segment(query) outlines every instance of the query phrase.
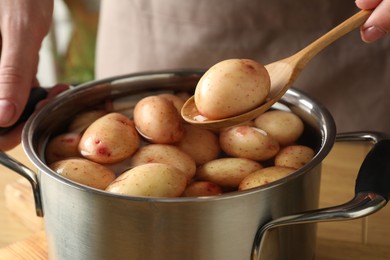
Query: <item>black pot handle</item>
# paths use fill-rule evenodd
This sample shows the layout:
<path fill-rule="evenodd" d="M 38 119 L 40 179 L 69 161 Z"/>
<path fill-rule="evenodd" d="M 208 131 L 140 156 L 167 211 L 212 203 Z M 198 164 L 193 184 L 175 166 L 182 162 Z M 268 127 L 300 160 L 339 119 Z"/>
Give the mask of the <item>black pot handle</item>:
<path fill-rule="evenodd" d="M 386 205 L 390 197 L 390 141 L 389 136 L 382 133 L 373 132 L 355 133 L 346 133 L 337 135 L 336 141 L 372 141 L 374 145 L 364 160 L 359 171 L 356 181 L 354 198 L 350 201 L 344 204 L 332 207 L 308 211 L 292 215 L 282 217 L 271 221 L 260 227 L 255 237 L 252 252 L 252 260 L 259 260 L 261 255 L 266 248 L 263 244 L 264 239 L 268 231 L 274 228 L 288 225 L 320 222 L 337 221 L 355 219 L 367 216 L 376 212 Z"/>

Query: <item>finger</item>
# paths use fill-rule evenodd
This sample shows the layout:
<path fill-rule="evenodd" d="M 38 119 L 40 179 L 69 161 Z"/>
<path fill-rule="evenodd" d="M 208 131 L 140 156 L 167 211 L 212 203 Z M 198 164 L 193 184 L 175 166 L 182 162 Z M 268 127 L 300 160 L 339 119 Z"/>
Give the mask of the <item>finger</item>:
<path fill-rule="evenodd" d="M 367 20 L 361 27 L 361 34 L 362 40 L 369 43 L 377 40 L 384 37 L 390 30 L 390 1 L 381 1 Z"/>
<path fill-rule="evenodd" d="M 355 3 L 360 9 L 367 10 L 373 9 L 377 7 L 382 0 L 356 0 Z"/>
<path fill-rule="evenodd" d="M 0 126 L 8 126 L 13 124 L 17 120 L 21 113 L 27 100 L 32 80 L 36 76 L 32 74 L 37 69 L 33 67 L 37 64 L 39 48 L 40 46 L 29 41 L 28 37 L 14 32 L 10 32 L 10 28 L 2 27 L 2 48 L 0 64 Z"/>

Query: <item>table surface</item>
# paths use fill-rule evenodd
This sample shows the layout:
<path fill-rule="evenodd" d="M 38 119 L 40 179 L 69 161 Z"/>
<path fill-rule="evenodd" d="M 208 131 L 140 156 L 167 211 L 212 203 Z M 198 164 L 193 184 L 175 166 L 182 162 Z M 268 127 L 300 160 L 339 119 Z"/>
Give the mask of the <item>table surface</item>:
<path fill-rule="evenodd" d="M 390 259 L 390 243 L 388 236 L 390 233 L 390 207 L 386 207 L 371 217 L 350 221 L 323 223 L 318 224 L 316 259 L 325 260 L 373 260 Z M 323 162 L 323 171 L 321 184 L 320 203 L 320 207 L 334 206 L 348 201 L 353 195 L 353 187 L 356 174 L 365 155 L 369 149 L 368 144 L 344 143 L 336 143 L 333 149 Z M 9 259 L 10 252 L 3 254 L 5 249 L 10 249 L 21 243 L 20 241 L 30 241 L 32 246 L 35 239 L 44 239 L 44 232 L 37 232 L 28 228 L 23 224 L 6 208 L 4 191 L 0 194 L 0 259 Z M 1 166 L 0 167 L 0 189 L 3 191 L 8 183 L 12 183 L 21 178 L 19 175 Z M 25 156 L 20 146 L 8 153 L 32 169 L 35 169 Z M 40 251 L 36 252 L 35 259 L 44 259 L 46 254 L 41 247 Z M 33 253 L 32 247 L 24 245 L 24 250 Z M 17 257 L 14 259 L 26 259 Z"/>

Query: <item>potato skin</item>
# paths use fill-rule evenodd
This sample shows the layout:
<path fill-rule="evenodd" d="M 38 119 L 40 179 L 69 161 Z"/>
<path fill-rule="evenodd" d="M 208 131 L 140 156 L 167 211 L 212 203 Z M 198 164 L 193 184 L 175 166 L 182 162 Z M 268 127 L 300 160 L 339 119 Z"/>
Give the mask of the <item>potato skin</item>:
<path fill-rule="evenodd" d="M 131 196 L 152 197 L 179 197 L 184 191 L 187 184 L 187 180 L 184 174 L 178 169 L 170 165 L 159 163 L 150 163 L 137 166 L 125 172 L 121 175 L 105 189 L 106 191 L 118 194 Z"/>
<path fill-rule="evenodd" d="M 313 159 L 314 155 L 314 150 L 309 147 L 301 145 L 293 145 L 285 147 L 279 151 L 275 158 L 275 166 L 282 166 L 297 169 L 301 168 L 303 166 Z"/>
<path fill-rule="evenodd" d="M 217 158 L 219 155 L 221 150 L 220 148 L 218 136 L 214 133 L 209 130 L 199 128 L 185 123 L 184 128 L 184 135 L 182 139 L 174 145 L 181 149 L 189 155 L 194 159 L 197 165 L 200 165 Z"/>
<path fill-rule="evenodd" d="M 139 133 L 150 142 L 161 144 L 172 144 L 179 141 L 184 134 L 183 121 L 179 113 L 171 101 L 161 96 L 149 96 L 140 100 L 136 105 L 134 109 L 134 122 Z"/>
<path fill-rule="evenodd" d="M 122 114 L 113 112 L 115 113 L 110 113 L 94 121 L 85 131 L 79 143 L 79 150 L 82 156 L 96 162 L 104 164 L 116 163 L 129 157 L 137 150 L 140 144 L 140 138 L 132 121 Z"/>
<path fill-rule="evenodd" d="M 46 147 L 45 154 L 46 163 L 50 164 L 57 161 L 73 157 L 81 157 L 81 154 L 79 153 L 78 146 L 81 136 L 79 133 L 65 133 L 57 136 L 51 139 L 48 143 Z"/>
<path fill-rule="evenodd" d="M 103 190 L 117 177 L 114 172 L 102 165 L 82 158 L 71 158 L 52 163 L 49 166 L 53 171 L 66 178 L 81 184 L 98 189 Z"/>
<path fill-rule="evenodd" d="M 255 61 L 247 59 L 229 59 L 220 62 L 214 65 L 202 76 L 197 85 L 195 90 L 194 99 L 197 108 L 200 114 L 210 119 L 220 119 L 234 116 L 247 111 L 263 103 L 268 95 L 270 90 L 270 80 L 268 72 L 263 65 Z"/>
<path fill-rule="evenodd" d="M 222 189 L 216 184 L 212 182 L 206 181 L 195 181 L 188 185 L 182 195 L 184 197 L 194 197 L 213 196 L 222 194 Z"/>
<path fill-rule="evenodd" d="M 67 131 L 71 132 L 80 133 L 84 132 L 86 128 L 96 120 L 101 117 L 107 114 L 107 112 L 103 110 L 89 110 L 91 111 L 86 111 L 75 116 L 75 117 L 70 124 Z"/>
<path fill-rule="evenodd" d="M 239 186 L 239 190 L 245 190 L 264 185 L 278 180 L 286 176 L 295 171 L 295 169 L 286 167 L 277 166 L 273 166 L 271 167 L 267 167 L 256 171 L 250 174 L 242 180 L 242 181 Z"/>
<path fill-rule="evenodd" d="M 271 158 L 276 155 L 280 148 L 278 142 L 271 136 L 264 131 L 255 127 L 243 125 L 229 128 L 221 132 L 219 137 L 221 148 L 225 153 L 231 156 L 236 157 L 245 158 L 257 161 L 262 161 L 267 160 Z"/>
<path fill-rule="evenodd" d="M 198 168 L 196 175 L 196 179 L 215 183 L 220 186 L 224 188 L 237 188 L 241 182 L 246 176 L 255 171 L 263 168 L 261 164 L 252 160 L 247 159 L 243 158 L 221 158 L 206 163 Z"/>
<path fill-rule="evenodd" d="M 285 146 L 293 144 L 302 134 L 304 129 L 304 125 L 302 121 L 298 116 L 291 112 L 284 111 L 278 110 L 272 110 L 274 111 L 269 111 L 261 115 L 255 119 L 255 126 L 265 131 L 273 137 L 281 146 Z"/>
<path fill-rule="evenodd" d="M 187 154 L 176 146 L 165 144 L 151 144 L 145 146 L 141 148 L 134 154 L 130 160 L 130 166 L 133 167 L 149 163 L 162 163 L 170 165 L 175 167 L 181 171 L 187 178 L 188 182 L 192 179 L 195 174 L 196 170 L 196 165 L 194 160 Z"/>

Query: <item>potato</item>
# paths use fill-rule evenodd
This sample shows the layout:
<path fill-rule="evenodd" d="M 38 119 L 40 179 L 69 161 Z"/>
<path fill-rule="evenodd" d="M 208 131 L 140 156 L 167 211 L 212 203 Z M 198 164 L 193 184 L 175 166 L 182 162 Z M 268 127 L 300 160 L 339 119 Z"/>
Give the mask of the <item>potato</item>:
<path fill-rule="evenodd" d="M 264 131 L 260 129 L 255 127 L 247 126 L 243 125 L 229 128 L 221 132 L 219 137 L 221 148 L 225 153 L 231 156 L 236 157 L 245 158 L 257 161 L 263 161 L 271 158 L 276 155 L 280 148 L 278 142 L 271 136 Z"/>
<path fill-rule="evenodd" d="M 181 111 L 181 110 L 185 102 L 182 98 L 173 94 L 167 93 L 163 93 L 165 94 L 160 94 L 157 96 L 162 97 L 172 102 L 172 103 L 177 110 L 180 115 Z"/>
<path fill-rule="evenodd" d="M 148 97 L 141 99 L 136 105 L 134 109 L 134 122 L 138 131 L 144 138 L 153 143 L 166 144 L 171 144 L 177 142 L 182 138 L 184 131 L 182 119 L 176 108 L 174 107 L 173 103 L 165 98 L 157 96 L 148 96 Z"/>
<path fill-rule="evenodd" d="M 275 158 L 275 165 L 278 166 L 291 167 L 289 168 L 299 169 L 313 159 L 314 155 L 314 150 L 309 147 L 301 145 L 293 145 L 285 147 L 279 151 Z"/>
<path fill-rule="evenodd" d="M 196 165 L 194 160 L 190 156 L 180 149 L 172 145 L 162 144 L 150 144 L 139 149 L 131 158 L 130 163 L 131 167 L 139 166 L 140 165 L 150 163 L 162 163 L 170 165 L 175 167 L 182 171 L 186 177 L 189 182 L 195 174 L 196 170 Z"/>
<path fill-rule="evenodd" d="M 82 156 L 96 162 L 104 164 L 116 163 L 129 157 L 138 149 L 140 142 L 140 138 L 132 121 L 125 116 L 119 113 L 110 113 L 94 121 L 85 131 L 81 138 L 79 145 L 79 150 Z"/>
<path fill-rule="evenodd" d="M 270 90 L 270 79 L 267 71 L 263 65 L 248 59 L 228 59 L 220 62 L 211 67 L 201 78 L 198 83 L 195 90 L 194 99 L 197 108 L 200 114 L 210 119 L 221 119 L 241 114 L 258 106 L 264 102 L 268 95 Z"/>
<path fill-rule="evenodd" d="M 195 181 L 188 185 L 182 195 L 184 197 L 194 197 L 209 196 L 213 196 L 217 195 L 222 194 L 222 189 L 216 184 L 211 182 L 205 181 Z"/>
<path fill-rule="evenodd" d="M 101 117 L 107 114 L 107 112 L 103 110 L 90 110 L 92 111 L 87 111 L 79 114 L 73 119 L 68 128 L 69 133 L 70 132 L 81 133 L 91 124 L 96 120 Z"/>
<path fill-rule="evenodd" d="M 49 166 L 51 169 L 60 175 L 68 179 L 81 184 L 98 189 L 104 190 L 111 182 L 115 180 L 116 176 L 111 170 L 97 163 L 81 158 L 71 158 L 55 162 Z"/>
<path fill-rule="evenodd" d="M 257 162 L 248 159 L 242 158 L 221 158 L 206 163 L 198 168 L 196 175 L 197 180 L 209 181 L 217 184 L 222 187 L 227 188 L 237 188 L 242 180 L 248 175 L 253 172 L 262 168 L 263 168 L 261 164 Z"/>
<path fill-rule="evenodd" d="M 46 146 L 45 155 L 46 162 L 49 164 L 54 162 L 72 157 L 82 157 L 78 150 L 78 146 L 81 136 L 79 133 L 65 133 L 57 136 L 51 139 Z"/>
<path fill-rule="evenodd" d="M 209 130 L 196 127 L 188 124 L 184 124 L 184 135 L 182 139 L 174 145 L 181 149 L 189 155 L 194 159 L 197 165 L 200 165 L 217 158 L 219 155 L 221 149 L 220 148 L 218 137 L 217 135 Z"/>
<path fill-rule="evenodd" d="M 148 164 L 140 165 L 125 172 L 121 175 L 105 189 L 106 191 L 118 194 L 131 196 L 154 197 L 179 197 L 185 190 L 187 182 L 185 175 L 178 169 L 170 165 L 159 163 L 150 163 Z"/>
<path fill-rule="evenodd" d="M 304 125 L 301 119 L 296 115 L 291 112 L 284 111 L 278 110 L 272 110 L 274 111 L 269 111 L 261 115 L 255 119 L 255 126 L 262 129 L 276 139 L 281 146 L 285 146 L 293 144 L 302 134 L 304 129 Z"/>
<path fill-rule="evenodd" d="M 242 181 L 239 186 L 239 190 L 245 190 L 249 189 L 270 183 L 271 183 L 285 177 L 291 173 L 295 171 L 295 169 L 286 167 L 274 166 L 270 167 L 267 167 L 256 171 L 250 174 L 242 180 Z"/>

